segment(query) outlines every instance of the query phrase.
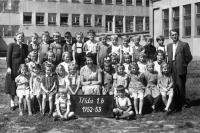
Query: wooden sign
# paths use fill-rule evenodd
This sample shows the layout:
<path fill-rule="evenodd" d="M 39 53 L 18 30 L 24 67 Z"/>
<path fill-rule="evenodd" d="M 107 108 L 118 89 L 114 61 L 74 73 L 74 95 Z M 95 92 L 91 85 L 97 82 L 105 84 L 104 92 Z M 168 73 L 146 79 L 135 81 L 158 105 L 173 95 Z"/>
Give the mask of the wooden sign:
<path fill-rule="evenodd" d="M 72 109 L 75 113 L 75 115 L 80 116 L 92 116 L 109 117 L 113 117 L 113 113 L 114 97 L 111 95 L 71 95 L 71 99 Z"/>

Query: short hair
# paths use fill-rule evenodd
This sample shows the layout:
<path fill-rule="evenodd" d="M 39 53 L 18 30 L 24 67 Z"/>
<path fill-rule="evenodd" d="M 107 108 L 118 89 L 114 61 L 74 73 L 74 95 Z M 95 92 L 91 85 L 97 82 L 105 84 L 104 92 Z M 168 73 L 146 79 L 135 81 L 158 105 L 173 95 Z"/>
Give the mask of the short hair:
<path fill-rule="evenodd" d="M 87 53 L 85 56 L 85 61 L 86 59 L 87 58 L 91 58 L 94 62 L 94 59 L 92 53 L 88 52 L 90 53 Z"/>
<path fill-rule="evenodd" d="M 29 58 L 33 56 L 37 56 L 37 51 L 31 51 L 28 55 Z"/>
<path fill-rule="evenodd" d="M 33 37 L 37 37 L 38 38 L 39 37 L 37 33 L 33 33 L 32 35 L 31 33 L 31 39 Z"/>
<path fill-rule="evenodd" d="M 70 53 L 65 51 L 66 52 L 63 52 L 62 56 L 62 60 L 64 60 L 65 56 L 68 55 L 69 55 L 69 56 L 71 60 L 71 54 Z"/>
<path fill-rule="evenodd" d="M 21 36 L 25 37 L 24 32 L 16 32 L 13 38 L 16 43 L 17 41 L 17 39 L 16 39 L 18 35 L 23 35 Z M 23 39 L 23 41 L 24 41 L 24 40 Z"/>
<path fill-rule="evenodd" d="M 21 69 L 25 69 L 24 68 L 28 71 L 28 66 L 25 64 L 20 64 L 18 71 L 19 74 L 21 74 Z"/>
<path fill-rule="evenodd" d="M 160 35 L 157 37 L 156 38 L 157 43 L 159 40 L 165 41 L 164 40 L 164 36 Z"/>
<path fill-rule="evenodd" d="M 43 31 L 42 36 L 41 34 L 42 38 L 44 36 L 50 36 L 50 33 L 47 31 Z"/>
<path fill-rule="evenodd" d="M 52 72 L 53 68 L 54 67 L 50 64 L 47 64 L 45 65 L 44 66 L 45 70 L 44 68 L 45 72 L 47 68 L 50 68 Z"/>
<path fill-rule="evenodd" d="M 64 35 L 64 37 L 68 35 L 68 36 L 72 36 L 71 33 L 72 32 L 65 32 Z"/>
<path fill-rule="evenodd" d="M 68 90 L 66 89 L 59 89 L 58 91 L 59 93 L 63 93 L 67 94 Z"/>
<path fill-rule="evenodd" d="M 55 55 L 53 51 L 48 51 L 46 54 L 47 59 L 49 55 L 53 55 L 54 59 L 55 57 Z"/>
<path fill-rule="evenodd" d="M 129 52 L 125 52 L 123 55 L 123 57 L 128 56 L 130 57 L 128 58 L 131 58 L 131 54 L 130 56 Z"/>
<path fill-rule="evenodd" d="M 123 70 L 125 70 L 125 66 L 121 63 L 117 64 L 117 72 L 119 67 L 123 67 Z"/>
<path fill-rule="evenodd" d="M 146 65 L 147 67 L 152 66 L 154 67 L 154 64 L 152 60 L 149 60 Z"/>
<path fill-rule="evenodd" d="M 75 35 L 77 38 L 77 35 L 81 35 L 81 37 L 83 37 L 83 33 L 79 31 L 79 33 L 78 31 Z"/>
<path fill-rule="evenodd" d="M 101 38 L 106 38 L 107 40 L 107 35 L 102 35 L 98 38 L 103 39 Z"/>
<path fill-rule="evenodd" d="M 165 63 L 167 62 L 162 62 L 164 63 L 161 63 L 161 67 L 160 68 L 162 74 L 163 67 L 164 68 L 166 67 L 169 68 L 169 64 Z"/>
<path fill-rule="evenodd" d="M 96 35 L 95 31 L 93 29 L 89 29 L 91 30 L 88 30 L 87 34 L 91 33 L 95 35 Z"/>
<path fill-rule="evenodd" d="M 146 37 L 145 39 L 145 43 L 147 40 L 151 40 L 149 41 L 153 42 L 153 37 Z"/>
<path fill-rule="evenodd" d="M 158 50 L 156 51 L 156 55 L 157 57 L 158 53 L 161 53 L 163 57 L 163 59 L 165 59 L 165 55 L 164 51 L 160 50 Z"/>
<path fill-rule="evenodd" d="M 139 57 L 143 57 L 146 58 L 147 56 L 145 53 L 141 52 L 140 51 Z"/>
<path fill-rule="evenodd" d="M 53 33 L 53 39 L 54 37 L 55 36 L 61 37 L 61 36 L 60 32 L 57 31 Z"/>
<path fill-rule="evenodd" d="M 111 68 L 111 63 L 107 61 L 104 61 L 104 66 L 110 66 Z"/>
<path fill-rule="evenodd" d="M 135 39 L 139 40 L 137 39 L 141 40 L 141 36 L 139 35 L 135 35 L 137 36 L 134 36 L 130 39 L 133 40 L 137 40 Z"/>
<path fill-rule="evenodd" d="M 39 64 L 34 64 L 33 69 L 40 69 L 41 71 L 41 65 Z"/>
<path fill-rule="evenodd" d="M 176 32 L 179 36 L 179 30 L 177 29 L 172 29 L 170 30 L 170 34 L 171 36 L 171 32 Z"/>
<path fill-rule="evenodd" d="M 122 37 L 123 41 L 131 42 L 130 41 L 130 37 L 127 35 Z"/>
<path fill-rule="evenodd" d="M 62 70 L 65 76 L 66 74 L 66 73 L 65 69 L 63 65 L 59 64 L 56 68 L 56 73 L 58 74 L 59 69 L 63 69 Z"/>
<path fill-rule="evenodd" d="M 74 67 L 77 71 L 78 68 L 78 65 L 74 63 L 70 63 L 68 66 L 68 70 L 70 70 L 70 67 Z"/>
<path fill-rule="evenodd" d="M 139 67 L 137 63 L 138 62 L 133 62 L 130 64 L 129 65 L 128 69 L 130 70 L 134 67 L 136 67 L 139 71 Z"/>
<path fill-rule="evenodd" d="M 118 85 L 116 88 L 116 90 L 121 92 L 125 92 L 125 87 L 122 85 Z"/>

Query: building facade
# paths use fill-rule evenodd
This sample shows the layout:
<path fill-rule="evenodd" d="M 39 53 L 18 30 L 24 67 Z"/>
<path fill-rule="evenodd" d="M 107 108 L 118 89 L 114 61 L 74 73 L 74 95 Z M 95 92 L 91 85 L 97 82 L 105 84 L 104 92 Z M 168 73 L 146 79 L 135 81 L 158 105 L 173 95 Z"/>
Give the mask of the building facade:
<path fill-rule="evenodd" d="M 172 29 L 178 29 L 180 33 L 180 40 L 184 41 L 189 43 L 192 54 L 195 57 L 200 57 L 200 51 L 199 53 L 200 47 L 199 43 L 200 41 L 200 1 L 198 0 L 152 0 L 150 3 L 150 34 L 155 37 L 154 38 L 154 44 L 157 45 L 156 38 L 159 35 L 163 35 L 165 38 L 165 45 L 171 42 L 171 40 L 169 36 L 169 30 Z"/>
<path fill-rule="evenodd" d="M 16 31 L 21 31 L 25 33 L 25 36 L 29 36 L 33 33 L 38 33 L 39 36 L 44 31 L 49 31 L 52 36 L 52 32 L 59 31 L 63 35 L 66 31 L 70 31 L 74 36 L 77 31 L 82 31 L 86 37 L 88 29 L 94 29 L 97 34 L 106 33 L 129 33 L 141 31 L 149 31 L 149 0 L 4 0 L 0 2 L 0 35 L 3 39 L 0 43 L 4 43 L 2 41 L 9 43 L 12 37 Z"/>

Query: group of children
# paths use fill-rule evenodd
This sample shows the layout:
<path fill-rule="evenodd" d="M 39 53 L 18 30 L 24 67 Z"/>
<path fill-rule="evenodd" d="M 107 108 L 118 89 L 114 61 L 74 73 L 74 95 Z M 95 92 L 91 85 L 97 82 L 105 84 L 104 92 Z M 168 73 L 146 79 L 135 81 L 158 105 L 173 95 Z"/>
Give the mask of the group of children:
<path fill-rule="evenodd" d="M 38 36 L 35 32 L 31 37 L 31 42 L 29 45 L 29 54 L 26 61 L 26 64 L 20 64 L 19 73 L 15 80 L 17 87 L 16 93 L 19 98 L 19 115 L 23 116 L 23 98 L 26 97 L 27 106 L 29 115 L 32 115 L 32 113 L 35 109 L 34 98 L 36 97 L 38 101 L 40 112 L 45 116 L 46 101 L 49 100 L 49 111 L 48 116 L 54 116 L 55 118 L 68 119 L 73 117 L 75 113 L 70 110 L 71 101 L 70 103 L 70 95 L 85 95 L 81 89 L 81 78 L 79 72 L 80 68 L 84 65 L 84 56 L 89 53 L 91 54 L 94 60 L 93 64 L 101 66 L 102 71 L 101 95 L 114 95 L 116 103 L 113 112 L 116 116 L 116 119 L 124 118 L 128 118 L 135 113 L 137 118 L 141 118 L 142 116 L 144 102 L 144 98 L 147 98 L 151 105 L 154 113 L 156 109 L 155 106 L 159 99 L 160 94 L 165 105 L 164 112 L 165 110 L 168 114 L 170 110 L 169 108 L 172 101 L 173 93 L 172 84 L 173 86 L 172 78 L 169 71 L 169 67 L 167 63 L 166 47 L 163 45 L 164 41 L 164 37 L 159 35 L 156 39 L 160 47 L 156 48 L 152 45 L 153 41 L 153 38 L 146 38 L 146 45 L 144 46 L 140 45 L 140 35 L 133 38 L 134 45 L 133 47 L 129 45 L 130 41 L 130 37 L 127 36 L 123 37 L 123 44 L 118 44 L 118 35 L 111 35 L 111 44 L 107 44 L 107 36 L 101 36 L 99 41 L 95 41 L 95 34 L 94 30 L 89 30 L 87 33 L 89 40 L 85 42 L 83 40 L 83 33 L 79 32 L 75 34 L 76 42 L 72 42 L 72 37 L 70 32 L 64 33 L 65 44 L 61 44 L 61 34 L 58 32 L 53 33 L 53 37 L 54 43 L 49 44 L 50 33 L 46 31 L 42 33 L 42 41 L 38 44 Z M 53 114 L 53 109 L 54 105 L 53 101 L 55 101 L 56 109 Z M 134 109 L 132 109 L 132 104 L 133 102 Z"/>

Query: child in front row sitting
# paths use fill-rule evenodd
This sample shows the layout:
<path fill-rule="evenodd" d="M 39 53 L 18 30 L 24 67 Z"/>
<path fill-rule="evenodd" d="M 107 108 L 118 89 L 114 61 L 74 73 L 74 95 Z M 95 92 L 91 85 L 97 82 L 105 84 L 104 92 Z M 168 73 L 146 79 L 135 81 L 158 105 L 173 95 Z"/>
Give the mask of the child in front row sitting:
<path fill-rule="evenodd" d="M 24 97 L 25 95 L 26 99 L 28 107 L 29 116 L 32 115 L 31 109 L 30 98 L 30 94 L 29 79 L 30 78 L 28 74 L 28 68 L 25 64 L 21 64 L 18 71 L 20 73 L 15 79 L 15 80 L 17 87 L 16 93 L 19 99 L 19 116 L 23 116 L 23 110 L 22 106 Z"/>
<path fill-rule="evenodd" d="M 48 116 L 51 116 L 52 115 L 53 107 L 53 98 L 56 92 L 57 92 L 56 85 L 57 81 L 56 76 L 52 71 L 52 66 L 49 64 L 48 63 L 45 67 L 45 73 L 41 78 L 41 85 L 43 97 L 42 106 L 42 113 L 45 117 L 45 110 L 47 97 L 49 100 L 49 106 L 50 110 Z"/>
<path fill-rule="evenodd" d="M 166 113 L 166 115 L 169 115 L 170 111 L 169 108 L 172 102 L 173 96 L 173 83 L 172 76 L 169 71 L 169 65 L 167 63 L 163 62 L 161 65 L 161 73 L 162 74 L 158 75 L 158 87 L 159 87 L 163 102 L 164 102 L 165 106 L 164 110 Z M 168 101 L 167 99 L 168 96 Z"/>
<path fill-rule="evenodd" d="M 124 86 L 125 89 L 128 94 L 127 86 L 128 84 L 128 75 L 124 72 L 125 68 L 123 64 L 118 64 L 117 67 L 117 71 L 113 76 L 113 80 L 114 80 L 113 84 L 114 92 L 114 96 L 117 96 L 117 89 L 116 91 L 117 86 L 121 85 Z"/>
<path fill-rule="evenodd" d="M 70 112 L 70 108 L 71 104 L 70 100 L 70 96 L 67 92 L 67 90 L 61 89 L 59 91 L 60 98 L 59 96 L 58 100 L 57 98 L 55 103 L 56 105 L 56 111 L 53 113 L 54 121 L 57 121 L 59 119 L 64 120 L 68 120 L 74 116 L 74 112 Z"/>
<path fill-rule="evenodd" d="M 77 72 L 78 66 L 75 64 L 71 63 L 70 65 L 69 63 L 68 70 L 69 68 L 69 73 L 66 77 L 66 85 L 68 90 L 68 94 L 73 95 L 83 95 L 83 90 L 82 92 L 81 87 L 80 74 L 79 76 Z"/>
<path fill-rule="evenodd" d="M 130 117 L 131 116 L 135 113 L 132 111 L 132 107 L 131 102 L 129 98 L 125 96 L 125 89 L 123 85 L 120 85 L 116 87 L 117 91 L 117 96 L 115 100 L 116 100 L 116 106 L 113 110 L 113 112 L 116 116 L 116 120 L 121 119 L 127 118 L 129 121 Z"/>
<path fill-rule="evenodd" d="M 130 97 L 133 97 L 134 99 L 134 107 L 136 115 L 136 117 L 141 118 L 142 116 L 143 103 L 144 97 L 144 89 L 145 91 L 144 82 L 144 77 L 143 73 L 139 72 L 139 68 L 136 62 L 134 62 L 129 65 L 130 75 L 129 74 L 130 81 L 128 89 L 129 88 Z M 138 107 L 138 102 L 139 104 L 139 110 Z M 139 103 L 138 101 L 139 98 Z"/>

